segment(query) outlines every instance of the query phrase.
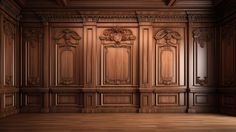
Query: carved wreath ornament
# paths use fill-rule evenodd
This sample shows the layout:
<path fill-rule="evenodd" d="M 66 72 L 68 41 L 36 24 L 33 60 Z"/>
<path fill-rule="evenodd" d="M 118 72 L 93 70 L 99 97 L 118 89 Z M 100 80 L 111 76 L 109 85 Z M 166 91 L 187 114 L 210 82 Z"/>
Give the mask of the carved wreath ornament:
<path fill-rule="evenodd" d="M 102 35 L 99 37 L 101 41 L 111 41 L 115 42 L 116 45 L 120 45 L 122 42 L 122 41 L 126 42 L 124 41 L 131 41 L 132 44 L 133 42 L 136 38 L 133 34 L 131 30 L 130 29 L 126 29 L 118 27 L 114 27 L 116 28 L 105 29 Z"/>

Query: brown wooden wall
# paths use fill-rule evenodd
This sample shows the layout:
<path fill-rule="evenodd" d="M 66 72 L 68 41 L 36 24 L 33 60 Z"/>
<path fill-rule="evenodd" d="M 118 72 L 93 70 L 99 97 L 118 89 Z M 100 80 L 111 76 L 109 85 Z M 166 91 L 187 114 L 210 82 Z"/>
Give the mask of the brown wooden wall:
<path fill-rule="evenodd" d="M 214 22 L 206 14 L 200 15 L 189 15 L 184 12 L 135 12 L 114 12 L 112 16 L 103 12 L 88 12 L 80 12 L 81 16 L 60 14 L 55 14 L 51 16 L 46 13 L 38 14 L 43 22 L 25 13 L 22 21 L 21 32 L 21 84 L 21 111 L 26 112 L 139 112 L 209 112 L 217 111 L 216 104 L 217 104 L 216 87 L 218 73 L 216 65 L 216 30 Z"/>
<path fill-rule="evenodd" d="M 223 21 L 220 26 L 219 31 L 220 29 L 220 44 L 219 48 L 220 54 L 220 85 L 219 89 L 220 93 L 219 100 L 220 108 L 220 112 L 230 114 L 236 114 L 236 45 L 236 20 L 234 16 L 234 19 L 231 19 L 227 21 Z"/>
<path fill-rule="evenodd" d="M 0 9 L 0 117 L 2 117 L 17 113 L 18 112 L 19 104 L 19 67 L 20 63 L 19 62 L 20 59 L 19 54 L 19 42 L 18 37 L 19 39 L 18 23 L 14 18 Z"/>

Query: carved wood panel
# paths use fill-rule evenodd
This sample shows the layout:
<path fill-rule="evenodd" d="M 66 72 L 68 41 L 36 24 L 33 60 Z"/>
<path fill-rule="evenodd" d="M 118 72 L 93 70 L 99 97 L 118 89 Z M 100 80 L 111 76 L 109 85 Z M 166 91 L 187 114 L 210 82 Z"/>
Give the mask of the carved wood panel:
<path fill-rule="evenodd" d="M 236 50 L 235 47 L 235 32 L 233 27 L 229 25 L 226 26 L 222 27 L 221 32 L 221 68 L 221 85 L 226 86 L 231 86 L 235 85 L 236 76 L 235 72 L 236 74 L 235 55 Z"/>
<path fill-rule="evenodd" d="M 197 86 L 206 86 L 213 85 L 216 79 L 214 76 L 214 66 L 215 52 L 215 40 L 214 28 L 194 28 L 192 33 L 193 37 L 193 57 L 194 69 L 193 73 L 194 79 L 194 85 Z"/>
<path fill-rule="evenodd" d="M 184 79 L 184 64 L 185 66 L 184 60 L 184 56 L 185 52 L 184 47 L 184 31 L 181 29 L 177 29 L 157 28 L 156 31 L 154 38 L 155 40 L 155 51 L 154 55 L 155 63 L 155 85 L 158 86 L 175 86 L 184 85 L 185 80 Z"/>
<path fill-rule="evenodd" d="M 14 58 L 15 52 L 14 54 L 15 50 L 16 35 L 15 37 L 16 32 L 16 28 L 14 24 L 13 24 L 9 21 L 5 19 L 3 25 L 3 39 L 4 59 L 4 85 L 8 85 L 13 86 L 15 82 L 14 83 L 15 73 L 15 68 L 14 70 L 15 62 L 15 56 Z"/>
<path fill-rule="evenodd" d="M 51 36 L 52 34 L 51 52 L 50 50 L 51 58 L 51 66 L 52 64 L 51 71 L 51 76 L 53 84 L 51 85 L 62 86 L 69 86 L 82 85 L 80 84 L 83 83 L 82 77 L 83 79 L 83 70 L 82 72 L 83 64 L 83 43 L 81 35 L 82 33 L 82 29 L 80 28 L 53 28 Z"/>
<path fill-rule="evenodd" d="M 23 39 L 24 51 L 25 69 L 25 85 L 28 86 L 40 86 L 40 85 L 42 81 L 42 60 L 43 36 L 42 29 L 38 28 L 25 28 L 23 32 Z"/>
<path fill-rule="evenodd" d="M 15 106 L 15 94 L 13 93 L 9 94 L 5 94 L 5 103 L 4 103 L 6 108 L 13 107 Z"/>
<path fill-rule="evenodd" d="M 101 50 L 100 48 L 101 56 L 101 84 L 104 85 L 131 85 L 134 83 L 133 79 L 133 74 L 138 74 L 132 71 L 136 69 L 133 64 L 136 62 L 137 54 L 136 50 L 135 52 L 137 46 L 134 42 L 136 39 L 136 37 L 130 29 L 129 29 L 117 27 L 113 28 L 103 29 L 102 35 L 98 36 L 101 42 Z"/>

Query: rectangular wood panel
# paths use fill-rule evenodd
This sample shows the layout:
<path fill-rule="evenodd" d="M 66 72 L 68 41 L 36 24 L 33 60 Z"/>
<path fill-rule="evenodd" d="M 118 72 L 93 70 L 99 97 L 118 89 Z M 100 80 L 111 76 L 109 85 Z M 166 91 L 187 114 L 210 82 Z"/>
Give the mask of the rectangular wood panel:
<path fill-rule="evenodd" d="M 64 28 L 55 27 L 51 29 L 51 33 L 53 34 L 51 44 L 51 48 L 50 52 L 51 56 L 51 85 L 60 86 L 78 86 L 82 84 L 83 82 L 83 52 L 83 43 L 81 35 L 82 35 L 82 28 L 68 28 L 66 27 Z"/>
<path fill-rule="evenodd" d="M 5 94 L 5 105 L 6 109 L 8 107 L 14 107 L 15 105 L 15 98 L 14 94 Z"/>
<path fill-rule="evenodd" d="M 131 94 L 103 94 L 101 95 L 102 105 L 107 106 L 113 106 L 118 105 L 116 106 L 125 105 L 133 105 L 133 95 Z"/>
<path fill-rule="evenodd" d="M 221 68 L 222 73 L 221 74 L 221 85 L 226 86 L 231 86 L 235 85 L 236 76 L 236 72 L 235 67 L 236 69 L 235 60 L 235 51 L 236 53 L 235 44 L 235 33 L 234 28 L 233 28 L 229 25 L 224 26 L 226 27 L 222 27 L 221 32 Z"/>
<path fill-rule="evenodd" d="M 184 44 L 185 40 L 185 34 L 183 28 L 155 28 L 155 33 L 154 37 L 155 41 L 155 50 L 153 59 L 155 59 L 155 64 L 154 62 L 155 68 L 154 67 L 155 73 L 155 77 L 154 82 L 155 80 L 155 86 L 161 87 L 162 86 L 184 86 L 185 84 L 185 48 Z"/>
<path fill-rule="evenodd" d="M 193 37 L 193 58 L 194 64 L 193 68 L 194 68 L 193 74 L 194 78 L 193 85 L 196 86 L 213 86 L 215 83 L 216 77 L 213 75 L 216 75 L 214 70 L 215 68 L 215 64 L 214 66 L 215 60 L 215 39 L 214 41 L 215 35 L 214 28 L 200 27 L 198 28 L 194 28 L 192 33 Z"/>
<path fill-rule="evenodd" d="M 3 36 L 3 40 L 4 58 L 4 85 L 10 85 L 10 86 L 14 85 L 15 71 L 15 67 L 14 69 L 15 64 L 15 60 L 14 62 L 15 56 L 14 58 L 15 52 L 14 54 L 15 50 L 16 35 L 15 37 L 16 30 L 14 25 L 9 21 L 5 19 L 3 24 L 4 28 Z"/>
<path fill-rule="evenodd" d="M 156 103 L 157 101 L 156 105 L 178 105 L 178 101 L 179 99 L 178 94 L 156 94 Z"/>
<path fill-rule="evenodd" d="M 42 30 L 39 28 L 25 28 L 23 32 L 23 38 L 24 52 L 25 70 L 25 86 L 40 86 L 40 85 L 42 82 L 42 48 L 43 48 L 42 44 L 43 39 L 42 35 Z"/>
<path fill-rule="evenodd" d="M 133 65 L 137 63 L 137 48 L 136 37 L 134 34 L 133 30 L 126 28 L 117 27 L 115 28 L 106 28 L 98 30 L 99 32 L 99 39 L 100 43 L 98 47 L 99 53 L 100 53 L 99 64 L 100 71 L 98 75 L 100 75 L 98 79 L 100 79 L 100 82 L 102 86 L 106 86 L 117 85 L 115 86 L 124 85 L 132 85 L 137 83 L 137 65 Z"/>
<path fill-rule="evenodd" d="M 208 95 L 197 95 L 195 96 L 196 102 L 195 102 L 198 106 L 198 104 L 202 105 L 200 104 L 208 104 L 209 101 L 208 100 L 209 96 L 208 98 Z"/>
<path fill-rule="evenodd" d="M 105 46 L 104 49 L 104 65 L 103 63 L 104 69 L 104 84 L 117 85 L 124 85 L 131 84 L 132 74 L 131 70 L 132 66 L 132 56 L 131 47 L 129 46 L 123 46 L 118 48 L 116 47 L 110 46 Z"/>
<path fill-rule="evenodd" d="M 42 95 L 40 94 L 34 94 L 30 93 L 32 94 L 25 94 L 25 105 L 28 106 L 42 106 Z"/>
<path fill-rule="evenodd" d="M 58 93 L 58 95 L 57 93 L 55 97 L 56 97 L 55 101 L 56 99 L 56 106 L 81 106 L 81 100 L 82 102 L 81 94 L 77 94 L 73 93 L 69 94 L 65 93 Z"/>

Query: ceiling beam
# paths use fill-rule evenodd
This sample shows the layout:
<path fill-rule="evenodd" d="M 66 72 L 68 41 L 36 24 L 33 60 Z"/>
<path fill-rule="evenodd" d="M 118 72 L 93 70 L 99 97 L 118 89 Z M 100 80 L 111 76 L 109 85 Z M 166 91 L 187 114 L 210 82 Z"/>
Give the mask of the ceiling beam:
<path fill-rule="evenodd" d="M 167 5 L 170 7 L 174 6 L 177 0 L 166 0 Z"/>
<path fill-rule="evenodd" d="M 64 7 L 68 6 L 68 0 L 56 0 L 57 4 Z"/>
<path fill-rule="evenodd" d="M 26 0 L 16 0 L 14 1 L 22 7 L 24 7 L 26 3 Z M 0 0 L 0 1 L 1 1 L 2 0 Z"/>

